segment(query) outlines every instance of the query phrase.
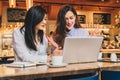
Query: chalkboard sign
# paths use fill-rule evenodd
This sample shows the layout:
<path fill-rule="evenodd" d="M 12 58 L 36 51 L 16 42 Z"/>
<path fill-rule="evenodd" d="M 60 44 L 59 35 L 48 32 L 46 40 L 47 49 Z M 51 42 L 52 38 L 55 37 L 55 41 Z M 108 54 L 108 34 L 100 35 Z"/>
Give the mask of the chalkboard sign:
<path fill-rule="evenodd" d="M 86 22 L 86 16 L 84 15 L 78 15 L 78 19 L 79 23 L 85 24 Z"/>
<path fill-rule="evenodd" d="M 7 16 L 8 22 L 24 22 L 25 17 L 26 13 L 26 9 L 12 8 L 8 8 L 7 11 Z"/>
<path fill-rule="evenodd" d="M 111 14 L 107 13 L 93 13 L 93 23 L 96 24 L 111 24 Z"/>

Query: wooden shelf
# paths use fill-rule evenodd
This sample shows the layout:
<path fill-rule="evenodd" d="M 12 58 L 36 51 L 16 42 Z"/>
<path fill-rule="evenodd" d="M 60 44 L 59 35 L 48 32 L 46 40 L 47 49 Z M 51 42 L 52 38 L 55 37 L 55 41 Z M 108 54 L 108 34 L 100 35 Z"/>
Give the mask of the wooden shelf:
<path fill-rule="evenodd" d="M 107 54 L 108 53 L 120 53 L 120 49 L 101 49 L 100 52 Z"/>

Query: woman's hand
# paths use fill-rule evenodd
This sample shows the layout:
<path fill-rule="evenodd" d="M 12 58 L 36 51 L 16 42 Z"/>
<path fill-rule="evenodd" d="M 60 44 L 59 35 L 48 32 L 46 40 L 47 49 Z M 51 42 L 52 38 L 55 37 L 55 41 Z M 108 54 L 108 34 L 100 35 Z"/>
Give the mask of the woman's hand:
<path fill-rule="evenodd" d="M 59 48 L 58 44 L 54 41 L 52 37 L 49 37 L 47 36 L 48 41 L 56 48 Z"/>
<path fill-rule="evenodd" d="M 52 37 L 49 37 L 47 36 L 48 41 L 55 47 L 55 49 L 52 53 L 51 55 L 58 56 L 58 55 L 62 55 L 62 52 L 61 47 L 59 47 L 57 43 L 54 41 Z"/>

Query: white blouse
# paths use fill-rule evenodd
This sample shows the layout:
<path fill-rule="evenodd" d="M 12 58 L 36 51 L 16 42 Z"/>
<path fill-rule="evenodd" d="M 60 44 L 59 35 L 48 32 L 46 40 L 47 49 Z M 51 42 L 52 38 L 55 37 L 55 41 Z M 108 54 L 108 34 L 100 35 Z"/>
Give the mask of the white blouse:
<path fill-rule="evenodd" d="M 17 30 L 16 28 L 13 32 L 13 46 L 14 52 L 15 56 L 14 54 L 15 58 L 15 61 L 23 61 L 38 62 L 46 62 L 47 60 L 47 55 L 48 41 L 45 35 L 44 34 L 43 40 L 43 44 L 39 43 L 37 46 L 38 51 L 32 50 L 27 47 L 25 42 L 24 35 L 24 30 L 21 34 L 20 29 L 19 27 Z"/>

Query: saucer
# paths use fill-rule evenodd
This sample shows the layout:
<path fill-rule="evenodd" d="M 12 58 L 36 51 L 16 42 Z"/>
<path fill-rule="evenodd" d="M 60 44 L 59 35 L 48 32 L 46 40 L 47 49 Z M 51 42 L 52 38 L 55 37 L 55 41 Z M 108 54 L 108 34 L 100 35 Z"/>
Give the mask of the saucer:
<path fill-rule="evenodd" d="M 39 62 L 35 64 L 37 65 L 36 66 L 44 65 L 48 64 L 43 62 Z"/>
<path fill-rule="evenodd" d="M 50 64 L 46 64 L 50 67 L 54 67 L 55 68 L 60 67 L 64 67 L 68 65 L 67 63 L 63 63 L 59 65 L 55 65 L 48 63 Z"/>

